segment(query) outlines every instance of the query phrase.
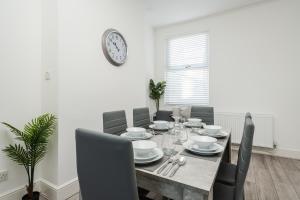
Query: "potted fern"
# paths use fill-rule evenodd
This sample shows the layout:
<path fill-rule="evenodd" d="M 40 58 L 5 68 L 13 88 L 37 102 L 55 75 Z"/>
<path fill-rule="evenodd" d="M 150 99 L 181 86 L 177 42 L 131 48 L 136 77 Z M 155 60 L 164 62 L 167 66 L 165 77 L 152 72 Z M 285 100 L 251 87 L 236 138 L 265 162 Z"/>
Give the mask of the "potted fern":
<path fill-rule="evenodd" d="M 156 110 L 159 111 L 160 103 L 160 98 L 164 95 L 165 91 L 166 83 L 165 81 L 158 82 L 156 85 L 155 82 L 151 79 L 150 78 L 149 88 L 150 92 L 149 97 L 155 101 L 156 106 Z"/>
<path fill-rule="evenodd" d="M 33 191 L 35 167 L 41 161 L 45 155 L 47 151 L 47 146 L 50 136 L 54 133 L 55 129 L 56 121 L 56 116 L 49 114 L 45 114 L 36 118 L 29 122 L 24 126 L 24 130 L 22 131 L 7 123 L 3 122 L 1 123 L 9 128 L 12 133 L 16 136 L 16 140 L 21 141 L 17 144 L 11 144 L 3 149 L 7 156 L 20 165 L 24 166 L 28 177 L 28 185 L 26 186 L 27 194 L 23 196 L 22 200 L 39 200 L 39 192 Z"/>

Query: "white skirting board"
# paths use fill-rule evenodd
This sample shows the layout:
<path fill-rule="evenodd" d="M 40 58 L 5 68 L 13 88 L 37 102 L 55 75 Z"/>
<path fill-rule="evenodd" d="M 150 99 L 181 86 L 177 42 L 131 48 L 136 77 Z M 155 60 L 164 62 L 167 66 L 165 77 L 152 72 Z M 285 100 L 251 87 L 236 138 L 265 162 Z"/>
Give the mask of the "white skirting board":
<path fill-rule="evenodd" d="M 51 183 L 46 180 L 42 179 L 37 180 L 35 184 L 35 190 L 40 191 L 40 200 L 79 200 L 79 183 L 77 178 L 76 178 L 72 180 L 71 180 L 60 186 L 57 186 Z M 0 194 L 0 200 L 18 200 L 22 198 L 22 197 L 26 192 L 25 187 L 22 187 L 9 191 L 4 194 Z"/>
<path fill-rule="evenodd" d="M 253 142 L 253 146 L 262 147 L 273 148 L 274 146 L 274 120 L 272 115 L 266 114 L 252 114 L 253 121 L 255 125 L 255 130 Z M 227 129 L 230 129 L 232 134 L 232 143 L 239 144 L 241 140 L 243 132 L 245 117 L 245 113 L 229 113 L 223 112 L 221 113 L 215 113 L 215 124 L 221 125 L 223 127 Z"/>

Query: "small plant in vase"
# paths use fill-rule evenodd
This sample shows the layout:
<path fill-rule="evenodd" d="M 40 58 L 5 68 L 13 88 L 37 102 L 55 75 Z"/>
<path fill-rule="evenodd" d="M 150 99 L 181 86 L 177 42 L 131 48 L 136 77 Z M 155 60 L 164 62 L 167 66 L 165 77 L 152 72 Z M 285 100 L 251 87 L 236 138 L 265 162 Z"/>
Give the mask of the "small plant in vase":
<path fill-rule="evenodd" d="M 165 91 L 166 83 L 165 81 L 158 82 L 156 85 L 155 82 L 151 79 L 150 78 L 149 88 L 150 92 L 149 97 L 155 101 L 156 106 L 156 110 L 159 111 L 160 103 L 160 98 L 164 95 Z"/>
<path fill-rule="evenodd" d="M 27 194 L 23 196 L 22 200 L 39 200 L 39 192 L 33 192 L 35 167 L 41 161 L 45 155 L 47 151 L 47 146 L 50 136 L 54 133 L 56 124 L 56 116 L 49 114 L 45 114 L 36 118 L 29 122 L 24 126 L 24 130 L 22 131 L 7 123 L 3 122 L 1 123 L 9 128 L 12 133 L 16 136 L 16 140 L 20 141 L 20 143 L 12 145 L 12 144 L 4 148 L 6 155 L 18 164 L 24 166 L 27 174 L 28 180 L 28 185 L 26 186 Z"/>

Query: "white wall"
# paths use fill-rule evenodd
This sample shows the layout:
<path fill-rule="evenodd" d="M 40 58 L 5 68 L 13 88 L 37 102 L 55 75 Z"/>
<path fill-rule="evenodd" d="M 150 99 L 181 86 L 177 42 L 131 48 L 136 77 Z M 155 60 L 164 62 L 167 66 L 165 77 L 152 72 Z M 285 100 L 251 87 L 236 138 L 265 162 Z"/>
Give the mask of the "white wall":
<path fill-rule="evenodd" d="M 300 0 L 274 0 L 221 14 L 185 23 L 159 28 L 155 31 L 156 51 L 155 73 L 157 79 L 164 79 L 164 74 L 166 67 L 166 56 L 165 47 L 167 38 L 173 36 L 208 31 L 210 35 L 210 105 L 214 106 L 217 112 L 243 112 L 250 111 L 254 113 L 262 113 L 273 114 L 275 118 L 275 133 L 279 148 L 283 149 L 300 151 L 300 137 L 297 125 L 299 120 L 300 104 L 300 83 L 299 79 L 300 69 L 300 60 L 299 56 L 300 48 L 300 28 L 299 24 L 300 14 L 299 10 L 300 6 Z"/>
<path fill-rule="evenodd" d="M 75 129 L 80 127 L 102 131 L 102 112 L 125 109 L 127 115 L 128 125 L 132 124 L 132 107 L 145 106 L 146 102 L 145 77 L 146 70 L 144 60 L 144 25 L 142 1 L 138 0 L 103 0 L 99 1 L 93 0 L 65 0 L 58 3 L 58 36 L 59 40 L 58 53 L 58 93 L 59 131 L 58 150 L 59 162 L 58 183 L 62 184 L 77 176 L 75 157 Z M 108 28 L 114 28 L 120 31 L 124 36 L 127 41 L 129 48 L 129 55 L 127 63 L 123 66 L 119 67 L 115 67 L 108 63 L 102 52 L 101 45 L 101 39 L 103 32 Z"/>
<path fill-rule="evenodd" d="M 18 128 L 22 129 L 24 124 L 41 113 L 41 108 L 41 21 L 41 4 L 39 0 L 0 0 L 0 25 L 1 29 L 0 34 L 0 122 L 4 121 L 13 124 Z M 8 159 L 4 153 L 0 150 L 0 170 L 8 170 L 8 181 L 0 183 L 0 194 L 18 187 L 23 187 L 27 181 L 23 167 L 17 165 Z M 0 126 L 0 146 L 3 147 L 13 142 L 11 135 L 8 135 L 8 131 L 2 126 Z"/>

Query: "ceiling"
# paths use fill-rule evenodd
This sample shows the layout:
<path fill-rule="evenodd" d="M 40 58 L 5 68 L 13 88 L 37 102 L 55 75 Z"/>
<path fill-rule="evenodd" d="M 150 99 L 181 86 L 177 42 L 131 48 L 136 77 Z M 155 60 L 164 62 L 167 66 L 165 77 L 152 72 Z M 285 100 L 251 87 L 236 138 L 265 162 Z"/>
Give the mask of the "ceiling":
<path fill-rule="evenodd" d="M 143 0 L 145 4 L 146 19 L 147 19 L 149 23 L 153 26 L 162 26 L 166 25 L 185 21 L 207 16 L 213 14 L 232 9 L 237 8 L 259 2 L 265 0 Z"/>

